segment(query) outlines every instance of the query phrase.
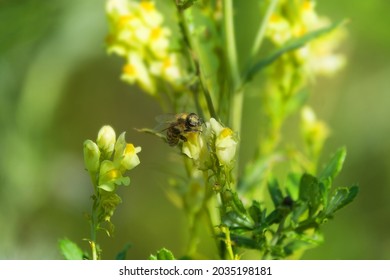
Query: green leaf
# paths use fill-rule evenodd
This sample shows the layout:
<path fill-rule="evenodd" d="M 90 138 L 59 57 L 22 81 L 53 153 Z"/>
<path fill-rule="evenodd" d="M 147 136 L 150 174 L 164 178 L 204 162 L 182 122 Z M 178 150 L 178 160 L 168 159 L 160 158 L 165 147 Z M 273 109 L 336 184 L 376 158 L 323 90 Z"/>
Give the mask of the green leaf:
<path fill-rule="evenodd" d="M 59 247 L 61 252 L 65 258 L 65 259 L 70 260 L 82 260 L 84 259 L 84 255 L 82 250 L 79 248 L 77 244 L 73 242 L 66 238 L 59 240 Z"/>
<path fill-rule="evenodd" d="M 165 248 L 163 248 L 159 250 L 156 255 L 150 255 L 149 260 L 175 260 L 175 258 L 172 252 L 169 250 Z"/>
<path fill-rule="evenodd" d="M 358 186 L 353 186 L 349 188 L 345 187 L 336 189 L 335 193 L 331 198 L 329 202 L 329 204 L 325 211 L 325 216 L 329 217 L 333 215 L 336 211 L 342 208 L 353 201 L 353 200 L 357 195 L 359 190 Z"/>
<path fill-rule="evenodd" d="M 332 184 L 332 179 L 329 177 L 325 179 L 323 179 L 319 182 L 320 194 L 321 194 L 323 207 L 326 208 L 328 204 L 328 200 L 329 194 Z"/>
<path fill-rule="evenodd" d="M 323 243 L 324 241 L 322 234 L 318 231 L 315 232 L 315 233 L 311 235 L 301 234 L 297 234 L 294 236 L 294 240 L 290 242 L 284 247 L 284 251 L 286 255 L 291 255 L 296 252 L 309 249 L 309 248 L 313 248 Z"/>
<path fill-rule="evenodd" d="M 316 30 L 305 35 L 299 38 L 288 41 L 284 46 L 277 50 L 267 57 L 254 64 L 248 71 L 244 78 L 245 82 L 251 79 L 255 74 L 271 64 L 284 54 L 290 51 L 292 51 L 302 47 L 309 42 L 315 39 L 332 31 L 345 23 L 347 21 L 343 20 L 332 24 L 327 27 Z"/>
<path fill-rule="evenodd" d="M 242 202 L 238 196 L 237 192 L 232 192 L 233 196 L 233 201 L 236 208 L 241 214 L 246 214 L 246 210 Z"/>
<path fill-rule="evenodd" d="M 276 179 L 274 178 L 272 178 L 268 183 L 268 188 L 273 202 L 276 209 L 282 203 L 283 199 L 283 195 L 279 185 Z"/>
<path fill-rule="evenodd" d="M 253 226 L 253 225 L 249 219 L 245 216 L 238 213 L 234 211 L 228 211 L 222 218 L 222 223 L 232 229 L 252 230 Z"/>
<path fill-rule="evenodd" d="M 346 149 L 347 148 L 343 147 L 336 152 L 328 163 L 320 174 L 320 178 L 322 179 L 331 178 L 332 180 L 338 175 L 341 170 L 346 157 Z"/>
<path fill-rule="evenodd" d="M 292 218 L 291 216 L 292 221 L 296 224 L 301 220 L 305 218 L 301 218 L 305 213 L 308 209 L 308 205 L 307 202 L 301 202 L 295 206 L 292 213 Z"/>
<path fill-rule="evenodd" d="M 259 202 L 255 201 L 253 201 L 252 205 L 248 210 L 248 212 L 253 221 L 254 221 L 255 225 L 259 225 L 263 223 L 265 221 L 264 212 L 262 212 L 260 207 Z"/>
<path fill-rule="evenodd" d="M 299 198 L 300 200 L 307 203 L 308 204 L 309 212 L 309 216 L 312 216 L 319 207 L 322 201 L 322 197 L 320 188 L 319 183 L 317 179 L 311 175 L 307 174 L 303 174 L 300 181 Z"/>
<path fill-rule="evenodd" d="M 264 244 L 265 239 L 259 239 L 262 241 L 258 242 L 251 238 L 244 236 L 235 234 L 231 234 L 230 237 L 233 242 L 234 242 L 235 246 L 250 249 L 261 249 L 261 245 Z"/>
<path fill-rule="evenodd" d="M 284 216 L 284 212 L 282 209 L 278 208 L 279 209 L 276 209 L 269 214 L 266 219 L 266 223 L 269 225 L 271 225 L 275 223 L 280 223 Z"/>
<path fill-rule="evenodd" d="M 130 244 L 126 244 L 122 250 L 116 255 L 116 260 L 125 260 L 126 258 L 127 251 L 133 246 Z"/>

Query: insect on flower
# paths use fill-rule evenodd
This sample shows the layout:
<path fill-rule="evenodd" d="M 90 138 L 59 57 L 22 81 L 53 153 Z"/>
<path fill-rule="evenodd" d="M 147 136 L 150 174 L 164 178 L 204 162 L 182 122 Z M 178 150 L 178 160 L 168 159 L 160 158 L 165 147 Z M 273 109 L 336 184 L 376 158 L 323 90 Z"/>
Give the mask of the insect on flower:
<path fill-rule="evenodd" d="M 160 131 L 166 131 L 166 137 L 167 143 L 171 146 L 176 146 L 179 142 L 181 140 L 186 143 L 188 133 L 196 133 L 201 132 L 201 127 L 204 122 L 197 114 L 193 113 L 180 113 L 178 114 L 167 114 L 159 116 L 155 119 L 160 123 L 159 127 L 163 126 L 163 129 Z"/>

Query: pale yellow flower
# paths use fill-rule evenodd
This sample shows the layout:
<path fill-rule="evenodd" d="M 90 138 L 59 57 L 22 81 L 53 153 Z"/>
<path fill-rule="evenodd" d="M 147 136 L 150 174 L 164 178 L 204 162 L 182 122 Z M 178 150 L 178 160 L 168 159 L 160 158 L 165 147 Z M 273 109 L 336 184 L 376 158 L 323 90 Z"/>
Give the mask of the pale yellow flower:
<path fill-rule="evenodd" d="M 131 84 L 138 83 L 141 88 L 150 93 L 155 93 L 155 86 L 153 81 L 150 76 L 149 72 L 147 68 L 139 54 L 135 52 L 129 54 L 127 62 L 123 68 L 123 73 L 122 71 L 121 79 Z"/>
<path fill-rule="evenodd" d="M 231 165 L 235 157 L 238 142 L 234 135 L 233 131 L 229 127 L 224 127 L 218 122 L 213 118 L 211 118 L 210 121 L 212 131 L 214 132 L 216 137 L 215 142 L 215 148 L 217 157 L 221 165 L 227 165 L 227 166 Z"/>

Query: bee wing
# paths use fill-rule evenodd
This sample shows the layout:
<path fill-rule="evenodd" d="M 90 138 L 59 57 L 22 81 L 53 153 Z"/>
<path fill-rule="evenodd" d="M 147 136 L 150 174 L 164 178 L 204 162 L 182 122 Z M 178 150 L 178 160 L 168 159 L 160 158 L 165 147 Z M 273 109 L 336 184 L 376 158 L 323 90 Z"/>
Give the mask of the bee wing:
<path fill-rule="evenodd" d="M 164 114 L 156 116 L 156 118 L 155 118 L 158 123 L 154 129 L 156 131 L 160 131 L 160 132 L 165 130 L 172 126 L 173 123 L 176 122 L 176 114 L 172 114 L 169 113 L 165 114 Z"/>

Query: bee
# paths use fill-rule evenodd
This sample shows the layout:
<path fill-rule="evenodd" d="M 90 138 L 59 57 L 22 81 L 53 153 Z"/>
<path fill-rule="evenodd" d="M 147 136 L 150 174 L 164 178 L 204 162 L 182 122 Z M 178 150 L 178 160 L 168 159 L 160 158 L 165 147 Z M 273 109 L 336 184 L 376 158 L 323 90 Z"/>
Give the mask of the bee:
<path fill-rule="evenodd" d="M 180 113 L 172 116 L 170 119 L 166 120 L 167 115 L 160 116 L 157 120 L 161 123 L 169 126 L 162 130 L 166 132 L 166 137 L 167 143 L 171 146 L 176 146 L 179 142 L 181 140 L 184 142 L 188 141 L 186 137 L 187 133 L 196 132 L 201 132 L 201 128 L 203 121 L 197 114 L 193 113 Z"/>

